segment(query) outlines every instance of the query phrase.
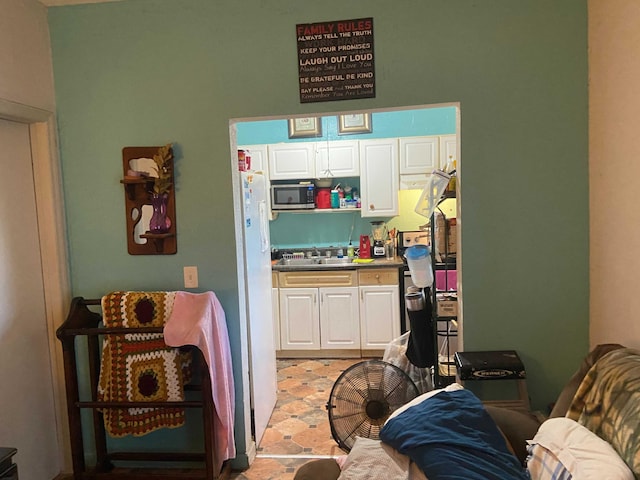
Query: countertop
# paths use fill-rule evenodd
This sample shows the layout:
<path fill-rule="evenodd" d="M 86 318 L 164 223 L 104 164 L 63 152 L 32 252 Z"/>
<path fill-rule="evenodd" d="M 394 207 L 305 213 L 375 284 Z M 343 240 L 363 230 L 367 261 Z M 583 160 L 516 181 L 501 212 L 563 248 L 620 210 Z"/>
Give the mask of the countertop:
<path fill-rule="evenodd" d="M 381 258 L 375 258 L 372 262 L 366 263 L 358 263 L 322 264 L 287 265 L 280 264 L 275 259 L 272 263 L 272 271 L 306 271 L 346 270 L 366 269 L 377 268 L 400 268 L 404 266 L 403 258 L 396 256 L 391 259 Z"/>

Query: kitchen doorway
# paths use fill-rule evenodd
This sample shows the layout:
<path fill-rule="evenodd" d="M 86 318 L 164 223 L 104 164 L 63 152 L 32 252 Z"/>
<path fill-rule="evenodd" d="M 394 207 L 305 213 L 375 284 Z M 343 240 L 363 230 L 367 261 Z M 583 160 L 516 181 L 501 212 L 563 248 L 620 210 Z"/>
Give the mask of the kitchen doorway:
<path fill-rule="evenodd" d="M 442 206 L 446 215 L 457 219 L 460 225 L 461 207 L 460 189 L 461 183 L 460 104 L 438 104 L 373 110 L 235 119 L 230 120 L 230 136 L 231 152 L 249 147 L 252 163 L 246 167 L 253 171 L 264 171 L 269 181 L 269 149 L 271 145 L 293 143 L 302 147 L 309 142 L 356 141 L 373 138 L 379 139 L 416 136 L 455 135 L 456 169 L 458 186 L 455 201 Z M 248 306 L 252 283 L 245 270 L 245 263 L 252 250 L 260 247 L 247 245 L 243 225 L 236 220 L 236 238 L 241 239 L 242 254 L 238 255 L 239 289 L 246 294 L 240 301 L 241 321 L 243 329 L 243 346 L 245 341 L 247 354 L 242 354 L 250 375 L 243 379 L 245 392 L 251 392 L 245 404 L 250 406 L 244 414 L 252 428 L 247 437 L 256 439 L 256 431 L 264 431 L 273 407 L 258 413 L 255 408 L 256 392 L 260 392 L 260 401 L 273 387 L 272 379 L 265 379 L 264 372 L 275 372 L 276 356 L 280 336 L 279 321 L 273 321 L 272 335 L 266 335 L 262 326 L 259 335 L 252 334 L 252 323 Z M 342 245 L 346 248 L 350 230 L 370 235 L 370 219 L 351 214 L 331 215 L 325 212 L 319 215 L 289 214 L 273 215 L 269 206 L 269 237 L 271 250 L 291 249 L 296 246 L 307 247 Z M 414 231 L 425 227 L 429 220 L 414 212 L 423 187 L 411 188 L 411 184 L 403 184 L 398 193 L 401 214 L 384 219 L 389 227 L 400 231 Z M 366 128 L 347 133 L 344 128 L 344 118 L 362 118 L 367 117 Z M 396 120 L 385 126 L 384 118 L 400 114 L 408 119 L 406 130 L 393 130 L 402 126 Z M 456 243 L 458 280 L 461 277 L 461 238 L 459 228 Z M 231 158 L 234 185 L 239 185 L 238 160 L 233 154 Z M 272 320 L 278 316 L 278 294 L 271 297 Z M 442 109 L 447 109 L 446 122 L 453 130 L 438 124 L 438 115 Z M 241 213 L 244 209 L 241 196 L 236 193 L 234 210 Z M 458 346 L 462 345 L 462 317 L 458 316 Z M 296 125 L 307 125 L 311 121 L 313 132 L 302 133 Z M 273 129 L 286 125 L 286 134 L 274 137 Z M 273 346 L 273 355 L 264 356 L 264 342 Z M 405 176 L 402 181 L 416 180 L 421 175 L 425 176 L 431 172 L 426 170 L 411 178 Z M 461 305 L 461 284 L 457 281 L 458 301 Z M 308 361 L 317 361 L 319 357 L 316 352 Z M 260 441 L 259 437 L 254 446 L 257 452 Z M 320 224 L 330 220 L 331 226 Z M 260 358 L 251 354 L 260 351 Z M 280 354 L 278 361 L 287 356 Z M 259 294 L 264 299 L 266 291 Z M 337 231 L 337 237 L 330 236 Z"/>

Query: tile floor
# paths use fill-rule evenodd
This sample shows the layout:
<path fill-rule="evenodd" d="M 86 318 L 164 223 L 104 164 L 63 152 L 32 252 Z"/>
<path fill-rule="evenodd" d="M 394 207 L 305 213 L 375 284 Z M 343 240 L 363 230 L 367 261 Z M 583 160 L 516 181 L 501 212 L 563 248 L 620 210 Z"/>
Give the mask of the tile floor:
<path fill-rule="evenodd" d="M 332 457 L 346 454 L 339 447 L 331 435 L 327 412 L 325 407 L 334 383 L 340 374 L 350 366 L 363 360 L 361 359 L 278 359 L 278 401 L 257 453 L 257 457 L 249 469 L 243 472 L 234 472 L 231 476 L 231 480 L 292 480 L 297 468 L 314 458 Z"/>

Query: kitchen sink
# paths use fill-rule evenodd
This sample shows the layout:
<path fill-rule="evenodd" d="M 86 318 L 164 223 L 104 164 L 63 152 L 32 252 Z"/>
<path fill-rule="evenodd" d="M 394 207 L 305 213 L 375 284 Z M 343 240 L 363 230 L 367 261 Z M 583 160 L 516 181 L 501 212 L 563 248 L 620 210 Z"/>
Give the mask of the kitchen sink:
<path fill-rule="evenodd" d="M 293 258 L 281 259 L 278 263 L 279 265 L 288 266 L 302 266 L 325 265 L 338 265 L 351 264 L 353 259 L 346 257 L 341 258 L 335 257 L 314 257 L 310 258 Z"/>
<path fill-rule="evenodd" d="M 332 264 L 330 265 L 336 264 L 340 265 L 341 264 L 350 264 L 352 263 L 352 259 L 347 257 L 337 258 L 339 257 L 329 257 L 331 258 L 324 257 L 326 258 L 321 258 L 319 263 L 322 264 Z"/>
<path fill-rule="evenodd" d="M 281 265 L 290 266 L 299 266 L 316 265 L 320 264 L 320 258 L 317 257 L 313 258 L 284 258 L 277 262 Z"/>

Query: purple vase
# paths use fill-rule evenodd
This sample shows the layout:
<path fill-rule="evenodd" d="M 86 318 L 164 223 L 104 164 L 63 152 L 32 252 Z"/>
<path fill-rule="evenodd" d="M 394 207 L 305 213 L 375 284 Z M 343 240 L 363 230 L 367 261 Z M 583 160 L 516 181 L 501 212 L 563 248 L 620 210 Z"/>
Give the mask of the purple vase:
<path fill-rule="evenodd" d="M 152 216 L 150 220 L 150 224 L 149 231 L 152 233 L 167 233 L 170 229 L 171 225 L 171 221 L 167 215 L 167 211 L 168 193 L 163 193 L 159 194 L 153 193 L 151 198 L 151 202 L 153 210 Z"/>

